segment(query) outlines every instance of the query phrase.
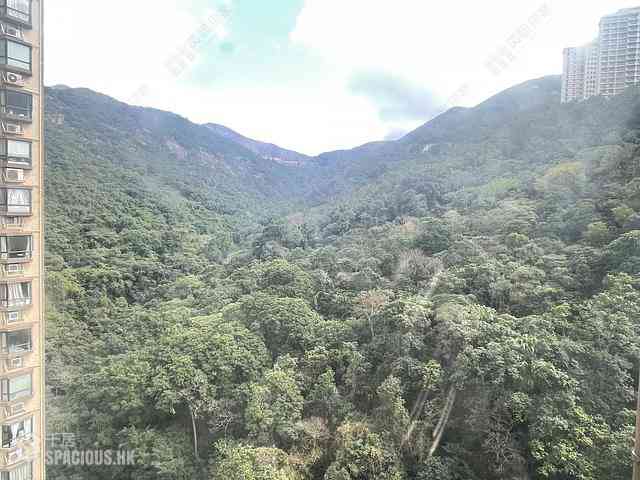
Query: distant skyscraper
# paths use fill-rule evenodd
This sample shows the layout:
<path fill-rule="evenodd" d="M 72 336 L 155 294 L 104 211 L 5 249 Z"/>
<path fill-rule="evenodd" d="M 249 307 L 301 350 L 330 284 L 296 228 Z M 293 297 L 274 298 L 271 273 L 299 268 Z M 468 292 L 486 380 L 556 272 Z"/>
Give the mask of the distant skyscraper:
<path fill-rule="evenodd" d="M 584 46 L 567 48 L 563 52 L 564 60 L 561 101 L 566 102 L 583 100 L 596 95 L 603 95 L 607 96 L 619 94 L 627 87 L 640 84 L 640 7 L 621 10 L 601 18 L 599 36 L 597 40 Z"/>
<path fill-rule="evenodd" d="M 640 7 L 636 8 L 624 9 L 602 18 L 600 24 L 599 47 L 600 51 L 599 60 L 598 93 L 606 96 L 620 94 L 626 87 L 640 83 L 640 49 Z"/>
<path fill-rule="evenodd" d="M 598 94 L 598 76 L 600 56 L 599 55 L 600 50 L 598 41 L 595 41 L 583 47 L 584 51 L 585 66 L 584 71 L 584 85 L 583 90 L 584 100 Z"/>
<path fill-rule="evenodd" d="M 562 102 L 568 102 L 576 100 L 583 100 L 596 94 L 597 90 L 598 50 L 598 44 L 596 42 L 583 46 L 566 48 L 563 53 L 564 55 L 563 74 L 562 89 Z"/>

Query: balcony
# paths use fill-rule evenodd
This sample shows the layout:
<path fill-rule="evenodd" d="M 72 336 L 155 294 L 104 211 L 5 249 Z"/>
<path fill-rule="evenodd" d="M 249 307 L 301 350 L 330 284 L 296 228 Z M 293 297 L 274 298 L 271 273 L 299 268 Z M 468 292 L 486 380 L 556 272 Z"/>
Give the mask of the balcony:
<path fill-rule="evenodd" d="M 7 20 L 28 28 L 32 28 L 32 0 L 0 0 L 0 18 Z"/>

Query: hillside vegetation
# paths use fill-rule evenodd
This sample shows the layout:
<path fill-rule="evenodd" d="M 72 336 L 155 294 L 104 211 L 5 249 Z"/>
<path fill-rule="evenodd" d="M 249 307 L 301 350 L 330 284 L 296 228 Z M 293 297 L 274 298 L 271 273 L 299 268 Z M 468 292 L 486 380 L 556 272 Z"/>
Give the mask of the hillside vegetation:
<path fill-rule="evenodd" d="M 49 432 L 73 432 L 83 449 L 135 449 L 137 465 L 122 467 L 48 467 L 52 479 L 445 480 L 622 480 L 630 477 L 640 335 L 640 90 L 609 99 L 595 98 L 579 104 L 559 105 L 559 79 L 550 77 L 517 86 L 472 109 L 452 109 L 399 141 L 376 143 L 291 164 L 268 160 L 230 137 L 164 112 L 130 107 L 86 90 L 50 89 L 47 106 L 52 119 L 62 112 L 65 122 L 48 122 L 47 209 Z"/>

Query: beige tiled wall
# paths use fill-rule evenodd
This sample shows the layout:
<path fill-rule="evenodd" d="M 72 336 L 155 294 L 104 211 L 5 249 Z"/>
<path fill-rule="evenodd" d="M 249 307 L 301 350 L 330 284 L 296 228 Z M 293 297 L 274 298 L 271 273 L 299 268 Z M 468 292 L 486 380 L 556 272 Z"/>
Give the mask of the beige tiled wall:
<path fill-rule="evenodd" d="M 32 215 L 24 218 L 24 225 L 20 228 L 3 228 L 0 223 L 0 235 L 32 235 L 33 254 L 31 261 L 23 263 L 24 271 L 12 277 L 0 272 L 0 283 L 8 283 L 20 281 L 30 281 L 32 286 L 32 304 L 22 309 L 20 321 L 14 324 L 7 324 L 4 320 L 4 312 L 0 312 L 0 332 L 31 329 L 32 335 L 32 352 L 21 356 L 0 354 L 0 379 L 7 379 L 27 373 L 32 375 L 33 396 L 11 402 L 0 402 L 0 421 L 10 423 L 30 416 L 34 417 L 34 442 L 23 445 L 20 455 L 12 455 L 13 451 L 0 449 L 0 471 L 10 471 L 22 462 L 33 461 L 33 478 L 39 480 L 45 477 L 44 461 L 45 457 L 44 444 L 44 339 L 43 308 L 44 304 L 43 271 L 44 236 L 43 229 L 43 186 L 44 165 L 43 142 L 43 119 L 42 44 L 42 0 L 32 0 L 32 29 L 23 28 L 24 41 L 32 45 L 32 75 L 26 77 L 26 84 L 20 90 L 33 94 L 33 122 L 23 124 L 25 135 L 8 138 L 32 140 L 32 170 L 25 171 L 25 181 L 20 184 L 10 184 L 32 188 Z M 11 360 L 18 357 L 23 359 L 22 365 L 12 364 Z"/>

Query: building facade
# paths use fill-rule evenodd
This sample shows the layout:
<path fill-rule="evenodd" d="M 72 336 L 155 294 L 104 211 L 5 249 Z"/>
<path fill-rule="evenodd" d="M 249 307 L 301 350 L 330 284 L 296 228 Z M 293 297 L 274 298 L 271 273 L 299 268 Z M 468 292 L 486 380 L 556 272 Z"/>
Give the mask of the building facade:
<path fill-rule="evenodd" d="M 561 100 L 563 103 L 575 100 L 583 97 L 584 62 L 583 60 L 584 56 L 581 47 L 568 47 L 563 50 L 563 70 L 561 96 Z"/>
<path fill-rule="evenodd" d="M 598 94 L 607 96 L 619 94 L 628 87 L 640 83 L 640 8 L 622 9 L 614 14 L 601 18 L 600 27 L 599 46 L 600 50 L 598 82 Z"/>
<path fill-rule="evenodd" d="M 568 48 L 564 49 L 564 61 L 562 85 L 562 102 L 578 101 L 597 95 L 609 96 L 619 94 L 630 86 L 640 84 L 640 7 L 621 10 L 613 14 L 603 17 L 600 22 L 599 35 L 597 40 L 585 46 Z"/>
<path fill-rule="evenodd" d="M 593 42 L 583 47 L 584 51 L 584 62 L 583 95 L 583 100 L 598 94 L 599 62 L 600 57 L 599 53 L 600 51 L 598 42 Z"/>
<path fill-rule="evenodd" d="M 579 47 L 572 47 L 564 49 L 563 54 L 562 102 L 567 102 L 577 100 L 582 100 L 594 95 L 597 89 L 598 49 L 598 43 L 594 43 Z"/>
<path fill-rule="evenodd" d="M 42 0 L 0 0 L 0 305 L 0 480 L 39 480 L 44 478 L 45 443 L 44 426 L 44 336 L 43 313 L 44 308 L 43 269 L 44 246 L 43 241 L 43 175 L 44 161 L 43 134 Z"/>

